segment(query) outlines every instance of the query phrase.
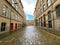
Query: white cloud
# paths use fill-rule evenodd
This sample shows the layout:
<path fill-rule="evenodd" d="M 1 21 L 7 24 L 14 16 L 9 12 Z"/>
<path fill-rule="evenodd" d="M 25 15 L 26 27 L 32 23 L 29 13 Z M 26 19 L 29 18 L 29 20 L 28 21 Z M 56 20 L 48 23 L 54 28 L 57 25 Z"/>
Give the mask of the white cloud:
<path fill-rule="evenodd" d="M 34 10 L 35 6 L 37 0 L 21 0 L 23 5 L 25 14 L 29 14 L 33 15 Z"/>

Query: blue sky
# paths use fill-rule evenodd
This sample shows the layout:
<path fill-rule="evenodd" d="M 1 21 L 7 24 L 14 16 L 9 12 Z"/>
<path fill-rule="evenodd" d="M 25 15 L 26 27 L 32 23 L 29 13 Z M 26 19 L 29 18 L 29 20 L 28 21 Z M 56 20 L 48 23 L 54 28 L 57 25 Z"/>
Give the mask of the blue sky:
<path fill-rule="evenodd" d="M 27 18 L 25 19 L 29 20 L 33 20 L 34 18 L 35 17 L 30 14 L 26 14 L 26 16 Z"/>
<path fill-rule="evenodd" d="M 23 5 L 24 9 L 23 9 L 26 15 L 26 19 L 29 20 L 33 20 L 34 19 L 34 15 L 33 14 L 35 9 L 36 1 L 38 0 L 21 0 Z"/>

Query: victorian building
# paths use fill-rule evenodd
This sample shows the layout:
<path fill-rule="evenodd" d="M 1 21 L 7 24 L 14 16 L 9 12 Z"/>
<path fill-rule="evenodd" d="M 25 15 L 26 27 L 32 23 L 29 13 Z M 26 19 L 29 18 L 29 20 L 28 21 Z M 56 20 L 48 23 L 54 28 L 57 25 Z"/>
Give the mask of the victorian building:
<path fill-rule="evenodd" d="M 53 30 L 57 29 L 55 30 L 60 30 L 60 0 L 37 0 L 37 2 L 36 7 L 34 12 L 35 20 L 35 25 L 40 27 L 44 28 L 48 29 L 46 28 L 51 29 L 55 29 Z"/>
<path fill-rule="evenodd" d="M 4 32 L 11 31 L 19 29 L 22 25 L 24 22 L 25 24 L 26 19 L 25 14 L 23 10 L 23 6 L 21 2 L 21 0 L 0 0 L 0 32 Z"/>

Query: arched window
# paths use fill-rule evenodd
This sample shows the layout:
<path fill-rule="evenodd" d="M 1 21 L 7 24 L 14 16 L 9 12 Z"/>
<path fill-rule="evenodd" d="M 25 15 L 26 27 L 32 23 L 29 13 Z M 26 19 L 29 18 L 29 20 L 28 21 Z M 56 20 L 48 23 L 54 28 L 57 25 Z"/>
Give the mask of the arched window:
<path fill-rule="evenodd" d="M 52 20 L 51 15 L 51 11 L 49 11 L 48 14 L 48 27 L 51 28 L 52 28 L 52 21 L 51 18 Z"/>
<path fill-rule="evenodd" d="M 56 14 L 57 18 L 60 18 L 60 6 L 59 4 L 56 8 Z"/>

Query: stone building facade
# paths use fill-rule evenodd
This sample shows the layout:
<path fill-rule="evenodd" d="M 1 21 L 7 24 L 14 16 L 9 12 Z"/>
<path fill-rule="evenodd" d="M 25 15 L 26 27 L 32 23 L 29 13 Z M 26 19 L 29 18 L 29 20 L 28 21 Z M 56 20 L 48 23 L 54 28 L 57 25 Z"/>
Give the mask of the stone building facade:
<path fill-rule="evenodd" d="M 27 20 L 26 23 L 27 26 L 34 26 L 34 20 Z"/>
<path fill-rule="evenodd" d="M 0 0 L 0 32 L 2 32 L 13 31 L 18 29 L 23 25 L 21 24 L 25 23 L 26 18 L 25 15 L 24 11 L 23 10 L 23 6 L 21 2 L 21 0 Z"/>
<path fill-rule="evenodd" d="M 35 20 L 34 18 L 35 22 L 35 26 L 36 25 L 40 27 L 45 28 L 48 29 L 46 28 L 51 29 L 55 29 L 53 30 L 57 29 L 55 30 L 60 30 L 60 0 L 37 0 L 37 2 L 36 7 L 34 12 Z"/>

